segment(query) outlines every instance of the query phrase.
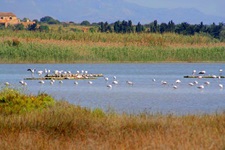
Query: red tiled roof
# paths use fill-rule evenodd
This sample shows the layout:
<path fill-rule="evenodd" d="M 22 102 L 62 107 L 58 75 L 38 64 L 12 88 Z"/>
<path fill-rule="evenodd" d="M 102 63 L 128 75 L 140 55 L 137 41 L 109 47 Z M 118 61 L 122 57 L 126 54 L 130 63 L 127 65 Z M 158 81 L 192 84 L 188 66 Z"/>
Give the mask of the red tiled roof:
<path fill-rule="evenodd" d="M 16 15 L 10 12 L 0 12 L 0 17 L 16 17 Z"/>

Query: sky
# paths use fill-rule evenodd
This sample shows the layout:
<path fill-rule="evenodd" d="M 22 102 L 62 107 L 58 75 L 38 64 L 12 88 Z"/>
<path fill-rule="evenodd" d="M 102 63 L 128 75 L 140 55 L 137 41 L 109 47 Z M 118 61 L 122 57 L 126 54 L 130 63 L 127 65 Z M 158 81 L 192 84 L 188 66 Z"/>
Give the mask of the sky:
<path fill-rule="evenodd" d="M 72 18 L 74 22 L 84 20 L 87 15 L 87 20 L 91 18 L 96 18 L 97 22 L 98 20 L 105 21 L 111 20 L 110 19 L 114 21 L 118 20 L 119 15 L 115 16 L 110 15 L 113 12 L 105 11 L 104 13 L 95 13 L 100 10 L 98 4 L 104 6 L 104 7 L 111 4 L 116 5 L 120 3 L 122 7 L 122 1 L 130 2 L 132 3 L 151 8 L 159 8 L 174 9 L 172 16 L 168 17 L 168 13 L 163 12 L 159 9 L 157 13 L 146 13 L 140 17 L 136 17 L 136 20 L 146 22 L 146 19 L 138 20 L 142 18 L 141 17 L 146 16 L 148 22 L 148 18 L 153 18 L 156 16 L 159 21 L 163 19 L 168 21 L 168 18 L 172 18 L 179 20 L 186 21 L 199 22 L 205 20 L 209 22 L 224 22 L 225 20 L 225 0 L 0 0 L 0 12 L 6 11 L 15 13 L 18 18 L 22 18 L 26 17 L 32 20 L 35 19 L 40 19 L 41 17 L 49 15 L 61 21 L 70 21 Z M 136 8 L 135 4 L 133 8 L 127 9 L 130 14 L 141 14 L 141 11 L 134 9 Z M 195 13 L 193 18 L 193 13 L 188 13 L 191 9 L 195 9 L 203 13 L 206 17 L 199 15 Z M 181 13 L 177 13 L 177 9 L 173 8 L 190 8 L 184 15 Z M 128 19 L 133 16 L 130 16 L 126 18 L 125 14 L 123 14 L 123 19 Z M 116 13 L 117 6 L 112 8 Z M 188 18 L 192 18 L 192 20 L 188 20 Z M 93 5 L 86 5 L 91 3 Z M 150 14 L 154 14 L 153 15 L 149 17 Z M 76 13 L 78 15 L 72 15 Z M 109 15 L 112 18 L 108 18 Z M 75 8 L 78 6 L 80 8 Z M 104 14 L 100 16 L 99 14 Z M 124 4 L 127 6 L 127 3 Z M 135 18 L 133 17 L 132 20 Z"/>
<path fill-rule="evenodd" d="M 225 17 L 225 0 L 126 0 L 126 1 L 134 3 L 152 8 L 179 8 L 194 8 L 208 15 L 212 15 L 216 16 Z"/>

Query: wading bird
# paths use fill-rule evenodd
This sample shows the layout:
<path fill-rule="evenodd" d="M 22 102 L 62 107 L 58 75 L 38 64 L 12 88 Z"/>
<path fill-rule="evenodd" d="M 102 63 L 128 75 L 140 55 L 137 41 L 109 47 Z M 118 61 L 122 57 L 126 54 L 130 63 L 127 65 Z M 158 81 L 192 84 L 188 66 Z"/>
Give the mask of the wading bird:
<path fill-rule="evenodd" d="M 206 71 L 202 70 L 201 72 L 200 70 L 198 74 L 206 74 Z"/>
<path fill-rule="evenodd" d="M 35 67 L 34 69 L 29 68 L 29 69 L 26 70 L 30 72 L 31 72 L 31 76 L 34 77 L 34 72 L 36 71 Z"/>
<path fill-rule="evenodd" d="M 220 89 L 223 89 L 223 85 L 221 84 L 219 84 Z"/>
<path fill-rule="evenodd" d="M 127 81 L 125 82 L 129 85 L 133 85 L 133 82 L 131 81 Z"/>

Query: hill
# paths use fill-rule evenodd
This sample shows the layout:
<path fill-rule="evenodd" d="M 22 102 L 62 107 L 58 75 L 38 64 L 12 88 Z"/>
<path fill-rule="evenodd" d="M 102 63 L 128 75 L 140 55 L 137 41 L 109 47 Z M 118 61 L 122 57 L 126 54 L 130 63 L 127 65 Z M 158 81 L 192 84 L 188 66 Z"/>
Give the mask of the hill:
<path fill-rule="evenodd" d="M 92 22 L 97 22 L 106 21 L 110 23 L 114 22 L 118 20 L 131 20 L 135 23 L 141 22 L 142 23 L 149 23 L 157 19 L 159 23 L 164 22 L 168 23 L 171 19 L 176 23 L 187 22 L 192 24 L 199 23 L 202 21 L 206 24 L 209 24 L 223 22 L 225 18 L 214 16 L 210 16 L 203 13 L 195 9 L 191 8 L 183 8 L 169 9 L 163 8 L 159 9 L 146 7 L 135 4 L 122 0 L 99 0 L 95 1 L 89 0 L 85 0 L 81 1 L 77 0 L 58 0 L 57 3 L 53 0 L 49 0 L 44 2 L 38 1 L 28 1 L 24 2 L 12 1 L 4 1 L 0 2 L 0 5 L 4 6 L 1 11 L 12 11 L 16 14 L 21 18 L 28 17 L 31 19 L 38 19 L 44 16 L 51 16 L 61 21 L 73 21 L 79 23 L 85 20 Z"/>

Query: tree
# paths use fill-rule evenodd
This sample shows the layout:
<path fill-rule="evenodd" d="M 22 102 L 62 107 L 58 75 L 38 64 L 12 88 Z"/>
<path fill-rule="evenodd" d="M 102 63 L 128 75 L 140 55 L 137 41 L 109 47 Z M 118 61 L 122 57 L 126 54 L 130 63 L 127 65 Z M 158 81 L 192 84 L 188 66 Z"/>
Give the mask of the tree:
<path fill-rule="evenodd" d="M 167 29 L 168 32 L 175 32 L 175 24 L 172 20 L 170 21 L 169 21 Z"/>
<path fill-rule="evenodd" d="M 90 26 L 90 22 L 86 20 L 84 21 L 83 22 L 82 20 L 81 25 L 86 26 Z"/>
<path fill-rule="evenodd" d="M 44 18 L 43 16 L 40 20 L 41 23 L 53 24 L 57 24 L 61 23 L 57 20 L 56 20 L 49 16 L 45 16 Z"/>
<path fill-rule="evenodd" d="M 114 32 L 119 33 L 120 31 L 120 23 L 121 25 L 120 21 L 116 21 L 114 24 Z"/>
<path fill-rule="evenodd" d="M 130 33 L 134 32 L 133 25 L 132 27 L 132 22 L 133 21 L 129 20 L 127 26 L 127 32 Z"/>
<path fill-rule="evenodd" d="M 37 28 L 37 24 L 35 23 L 36 24 L 28 25 L 28 28 L 27 29 L 31 31 L 35 31 Z"/>
<path fill-rule="evenodd" d="M 150 23 L 150 32 L 151 32 L 155 33 L 159 31 L 158 27 L 159 29 L 158 25 L 157 20 L 154 20 L 154 22 Z"/>
<path fill-rule="evenodd" d="M 24 25 L 22 24 L 19 24 L 15 25 L 15 30 L 24 30 Z"/>
<path fill-rule="evenodd" d="M 220 33 L 222 30 L 223 24 L 221 23 L 218 25 L 217 26 L 214 22 L 209 28 L 209 33 L 212 37 L 217 38 L 219 39 Z"/>
<path fill-rule="evenodd" d="M 144 26 L 142 25 L 141 24 L 139 21 L 136 27 L 136 32 L 139 33 L 144 31 Z"/>
<path fill-rule="evenodd" d="M 41 32 L 48 32 L 49 31 L 49 27 L 46 25 L 40 25 L 39 30 Z"/>
<path fill-rule="evenodd" d="M 168 25 L 165 23 L 161 23 L 161 26 L 160 24 L 159 29 L 160 33 L 163 33 L 167 31 L 168 29 Z"/>
<path fill-rule="evenodd" d="M 112 32 L 111 26 L 107 23 L 109 22 L 102 23 L 104 22 L 100 22 L 100 25 L 99 30 L 102 32 Z"/>

